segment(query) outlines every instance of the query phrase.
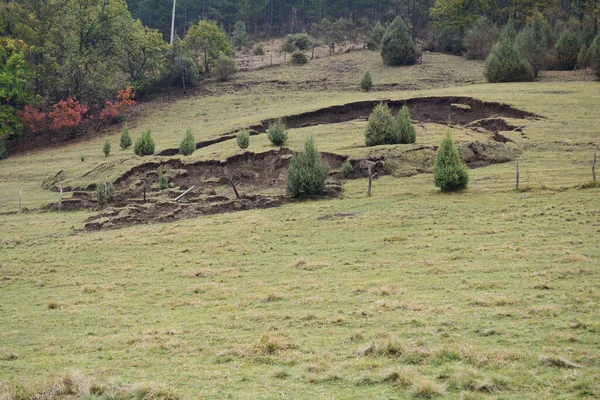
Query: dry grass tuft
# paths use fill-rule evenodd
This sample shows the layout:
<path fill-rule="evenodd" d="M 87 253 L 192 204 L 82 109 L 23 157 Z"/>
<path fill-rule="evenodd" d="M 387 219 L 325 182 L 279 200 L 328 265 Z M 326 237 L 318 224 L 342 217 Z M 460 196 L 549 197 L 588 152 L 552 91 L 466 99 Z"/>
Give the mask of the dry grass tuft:
<path fill-rule="evenodd" d="M 261 301 L 267 303 L 271 302 L 275 302 L 283 300 L 283 297 L 275 293 L 270 293 Z"/>
<path fill-rule="evenodd" d="M 289 266 L 292 268 L 294 268 L 307 271 L 312 271 L 317 270 L 328 267 L 331 265 L 327 262 L 310 262 L 310 263 L 303 259 L 298 259 Z"/>
<path fill-rule="evenodd" d="M 184 275 L 190 278 L 209 278 L 215 275 L 215 273 L 212 269 L 208 268 L 204 268 L 200 269 L 196 269 L 188 272 Z"/>
<path fill-rule="evenodd" d="M 264 354 L 275 354 L 281 351 L 287 350 L 293 347 L 290 341 L 283 337 L 279 335 L 271 333 L 264 333 L 255 348 L 260 352 Z"/>
<path fill-rule="evenodd" d="M 413 383 L 413 395 L 418 398 L 429 399 L 439 397 L 445 395 L 445 391 L 444 387 L 428 379 L 424 378 L 420 378 Z"/>
<path fill-rule="evenodd" d="M 381 379 L 381 383 L 390 383 L 401 388 L 409 388 L 412 384 L 414 373 L 408 369 L 404 368 L 405 369 L 394 369 L 386 371 Z"/>
<path fill-rule="evenodd" d="M 577 369 L 582 368 L 582 366 L 571 361 L 563 357 L 557 356 L 540 356 L 538 361 L 544 365 L 555 367 L 564 368 Z"/>

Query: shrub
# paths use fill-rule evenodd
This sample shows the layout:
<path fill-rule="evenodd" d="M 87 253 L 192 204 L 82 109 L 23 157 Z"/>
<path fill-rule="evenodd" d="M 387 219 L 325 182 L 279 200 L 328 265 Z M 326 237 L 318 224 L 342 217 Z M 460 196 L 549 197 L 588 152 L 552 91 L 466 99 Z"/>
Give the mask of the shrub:
<path fill-rule="evenodd" d="M 556 68 L 559 70 L 572 70 L 576 67 L 579 53 L 580 51 L 580 44 L 576 36 L 568 31 L 564 31 L 556 45 L 556 53 L 557 57 L 556 62 Z"/>
<path fill-rule="evenodd" d="M 121 134 L 120 141 L 120 146 L 122 149 L 126 149 L 132 145 L 132 140 L 129 134 L 127 125 L 125 125 Z"/>
<path fill-rule="evenodd" d="M 374 146 L 389 143 L 390 138 L 394 137 L 394 119 L 386 103 L 379 103 L 374 109 L 369 118 L 368 125 L 365 131 L 365 142 L 366 146 Z"/>
<path fill-rule="evenodd" d="M 106 139 L 104 143 L 103 150 L 103 154 L 104 152 L 105 157 L 107 157 L 110 155 L 111 147 L 110 143 L 108 139 Z"/>
<path fill-rule="evenodd" d="M 252 53 L 252 54 L 256 56 L 263 55 L 265 54 L 264 48 L 263 44 L 259 43 L 253 48 Z"/>
<path fill-rule="evenodd" d="M 0 137 L 0 160 L 4 159 L 8 156 L 8 152 L 3 140 Z"/>
<path fill-rule="evenodd" d="M 190 128 L 188 128 L 184 137 L 180 143 L 179 149 L 179 153 L 185 156 L 189 156 L 189 155 L 193 154 L 196 149 L 196 144 L 195 139 Z"/>
<path fill-rule="evenodd" d="M 458 29 L 447 27 L 438 27 L 436 26 L 428 31 L 423 48 L 430 51 L 445 52 L 458 55 L 462 53 L 464 49 L 463 46 L 463 37 L 461 31 Z"/>
<path fill-rule="evenodd" d="M 440 188 L 442 192 L 454 191 L 463 189 L 467 187 L 469 180 L 469 176 L 467 168 L 463 163 L 460 158 L 458 150 L 452 138 L 450 131 L 448 130 L 438 149 L 434 165 L 434 181 L 436 186 Z"/>
<path fill-rule="evenodd" d="M 323 194 L 328 174 L 328 169 L 322 162 L 320 153 L 317 150 L 314 143 L 314 138 L 310 137 L 304 144 L 304 151 L 295 155 L 290 161 L 287 178 L 287 191 L 293 197 L 299 197 L 305 195 Z"/>
<path fill-rule="evenodd" d="M 515 47 L 521 58 L 528 61 L 533 70 L 534 76 L 537 77 L 538 71 L 550 68 L 554 63 L 555 55 L 553 49 L 553 38 L 551 29 L 545 19 L 538 15 L 530 22 L 522 30 L 515 38 Z"/>
<path fill-rule="evenodd" d="M 366 71 L 360 83 L 361 89 L 366 92 L 369 92 L 373 87 L 373 83 L 371 75 L 369 71 Z"/>
<path fill-rule="evenodd" d="M 400 143 L 404 144 L 415 143 L 416 139 L 416 132 L 411 120 L 410 114 L 408 109 L 405 104 L 401 109 L 397 116 L 395 120 L 395 126 L 394 143 Z"/>
<path fill-rule="evenodd" d="M 500 35 L 500 33 L 497 27 L 485 17 L 477 19 L 472 28 L 467 32 L 463 41 L 463 46 L 466 51 L 464 56 L 469 59 L 485 59 L 489 54 L 493 46 L 497 41 Z"/>
<path fill-rule="evenodd" d="M 289 53 L 293 53 L 297 50 L 304 51 L 310 49 L 313 43 L 309 35 L 305 33 L 296 33 L 298 34 L 293 34 L 285 36 L 285 40 L 281 50 Z"/>
<path fill-rule="evenodd" d="M 349 178 L 352 174 L 354 171 L 352 164 L 348 161 L 346 161 L 341 165 L 340 170 L 340 172 L 345 178 Z"/>
<path fill-rule="evenodd" d="M 134 147 L 134 151 L 136 155 L 141 156 L 153 155 L 155 151 L 155 144 L 151 136 L 151 130 L 149 129 L 142 133 L 142 134 L 136 141 Z"/>
<path fill-rule="evenodd" d="M 369 50 L 377 50 L 380 48 L 381 42 L 386 31 L 386 28 L 378 21 L 372 28 L 369 32 L 367 40 L 366 45 Z"/>
<path fill-rule="evenodd" d="M 103 206 L 107 204 L 113 202 L 115 194 L 115 190 L 113 184 L 108 182 L 98 182 L 96 185 L 96 198 L 98 205 Z"/>
<path fill-rule="evenodd" d="M 166 190 L 168 187 L 168 181 L 167 177 L 163 174 L 162 173 L 159 177 L 159 188 L 162 190 Z"/>
<path fill-rule="evenodd" d="M 241 47 L 247 45 L 249 42 L 249 37 L 247 32 L 245 23 L 242 21 L 237 21 L 234 26 L 234 29 L 232 33 L 232 40 L 234 45 L 241 49 Z"/>
<path fill-rule="evenodd" d="M 412 65 L 416 63 L 417 57 L 417 52 L 414 40 L 410 32 L 401 17 L 397 17 L 388 28 L 382 39 L 381 54 L 384 64 L 390 66 L 397 66 Z"/>
<path fill-rule="evenodd" d="M 214 62 L 213 68 L 216 73 L 221 81 L 226 81 L 237 72 L 236 64 L 234 58 L 221 54 Z"/>
<path fill-rule="evenodd" d="M 595 38 L 590 47 L 590 64 L 594 70 L 597 76 L 600 77 L 600 34 L 598 34 Z"/>
<path fill-rule="evenodd" d="M 532 68 L 525 60 L 520 57 L 511 41 L 504 41 L 494 46 L 491 51 L 485 62 L 484 74 L 488 82 L 492 83 L 505 82 L 522 82 L 533 81 L 534 75 Z"/>
<path fill-rule="evenodd" d="M 303 51 L 297 50 L 291 54 L 292 63 L 296 65 L 300 65 L 307 64 L 308 62 L 308 57 Z"/>
<path fill-rule="evenodd" d="M 267 136 L 271 143 L 276 146 L 280 146 L 284 145 L 287 140 L 287 136 L 285 124 L 282 119 L 279 119 L 269 125 L 267 132 Z"/>
<path fill-rule="evenodd" d="M 240 149 L 246 149 L 249 147 L 250 137 L 249 133 L 245 131 L 241 132 L 236 135 L 236 142 Z"/>

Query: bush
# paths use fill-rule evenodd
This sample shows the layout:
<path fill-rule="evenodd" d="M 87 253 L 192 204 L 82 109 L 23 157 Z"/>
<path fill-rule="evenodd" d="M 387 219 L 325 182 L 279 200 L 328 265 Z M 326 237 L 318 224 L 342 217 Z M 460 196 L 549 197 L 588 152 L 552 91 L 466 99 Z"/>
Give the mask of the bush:
<path fill-rule="evenodd" d="M 497 27 L 485 17 L 477 19 L 472 28 L 467 32 L 463 41 L 463 46 L 466 51 L 464 56 L 469 59 L 485 59 L 489 54 L 493 46 L 497 41 L 500 35 L 500 33 Z"/>
<path fill-rule="evenodd" d="M 240 149 L 246 149 L 249 147 L 250 137 L 249 133 L 245 131 L 241 132 L 236 135 L 236 142 Z"/>
<path fill-rule="evenodd" d="M 278 119 L 269 125 L 269 127 L 267 130 L 267 136 L 269 140 L 272 144 L 276 146 L 280 146 L 284 145 L 287 140 L 287 136 L 285 123 L 282 119 Z"/>
<path fill-rule="evenodd" d="M 414 40 L 410 32 L 401 17 L 397 17 L 388 28 L 382 40 L 381 50 L 381 54 L 384 64 L 388 66 L 402 66 L 415 64 L 417 59 L 417 52 Z"/>
<path fill-rule="evenodd" d="M 450 53 L 457 55 L 462 54 L 463 50 L 463 37 L 460 30 L 446 27 L 443 28 L 439 27 L 432 27 L 428 32 L 423 46 L 424 50 Z"/>
<path fill-rule="evenodd" d="M 469 176 L 467 168 L 463 163 L 460 158 L 458 150 L 452 138 L 450 131 L 448 130 L 438 149 L 434 165 L 434 181 L 436 186 L 440 188 L 442 192 L 454 191 L 464 189 L 468 186 Z"/>
<path fill-rule="evenodd" d="M 354 170 L 352 165 L 349 161 L 345 161 L 341 166 L 340 169 L 340 173 L 346 178 L 348 178 L 353 174 Z"/>
<path fill-rule="evenodd" d="M 108 139 L 106 139 L 104 143 L 103 150 L 103 154 L 104 152 L 105 157 L 107 157 L 110 155 L 111 147 L 110 143 Z"/>
<path fill-rule="evenodd" d="M 282 50 L 289 53 L 292 53 L 298 50 L 302 51 L 306 51 L 312 47 L 313 43 L 309 35 L 305 33 L 298 33 L 296 34 L 286 35 L 284 43 L 282 47 Z"/>
<path fill-rule="evenodd" d="M 155 151 L 155 144 L 151 136 L 151 130 L 149 129 L 142 133 L 142 134 L 136 141 L 134 147 L 134 151 L 136 155 L 141 156 L 153 155 Z"/>
<path fill-rule="evenodd" d="M 305 142 L 304 151 L 295 155 L 290 161 L 287 178 L 287 191 L 293 197 L 299 197 L 305 195 L 313 195 L 323 193 L 328 175 L 328 169 L 322 162 L 320 153 L 316 149 L 312 136 Z"/>
<path fill-rule="evenodd" d="M 494 46 L 491 51 L 485 62 L 484 74 L 488 82 L 492 83 L 507 82 L 524 82 L 533 81 L 534 75 L 532 68 L 525 60 L 520 57 L 511 41 L 504 41 Z"/>
<path fill-rule="evenodd" d="M 390 141 L 394 136 L 394 129 L 395 121 L 387 105 L 388 104 L 380 103 L 374 109 L 368 120 L 368 125 L 365 131 L 365 142 L 366 146 L 371 146 L 382 145 L 390 142 Z"/>
<path fill-rule="evenodd" d="M 126 149 L 132 145 L 132 140 L 129 134 L 127 125 L 125 125 L 121 134 L 120 141 L 120 146 L 122 149 Z"/>
<path fill-rule="evenodd" d="M 369 71 L 366 71 L 360 83 L 361 89 L 366 92 L 369 92 L 373 87 L 373 83 L 371 75 Z"/>
<path fill-rule="evenodd" d="M 597 76 L 600 77 L 600 34 L 598 34 L 595 38 L 590 47 L 590 64 L 594 70 Z"/>
<path fill-rule="evenodd" d="M 259 43 L 253 48 L 252 53 L 252 54 L 256 56 L 263 55 L 265 54 L 264 48 L 263 44 Z"/>
<path fill-rule="evenodd" d="M 234 58 L 221 54 L 214 62 L 213 68 L 215 72 L 219 77 L 220 81 L 226 81 L 237 72 L 236 64 Z"/>
<path fill-rule="evenodd" d="M 237 21 L 234 26 L 234 29 L 232 33 L 232 41 L 234 45 L 241 49 L 242 46 L 246 46 L 249 42 L 249 36 L 247 32 L 245 23 L 242 21 Z"/>
<path fill-rule="evenodd" d="M 180 143 L 179 149 L 179 153 L 185 156 L 187 156 L 191 155 L 195 152 L 196 148 L 196 144 L 195 139 L 190 128 L 188 128 L 184 137 Z"/>
<path fill-rule="evenodd" d="M 369 32 L 367 40 L 366 45 L 369 50 L 377 50 L 380 48 L 383 37 L 385 35 L 386 29 L 380 22 L 377 22 L 372 28 Z"/>
<path fill-rule="evenodd" d="M 397 116 L 395 120 L 395 129 L 394 142 L 404 144 L 415 143 L 416 139 L 416 132 L 411 120 L 410 114 L 408 109 L 405 104 L 401 109 Z"/>
<path fill-rule="evenodd" d="M 557 57 L 556 62 L 556 68 L 559 70 L 572 70 L 576 67 L 579 53 L 580 51 L 580 44 L 576 36 L 568 31 L 564 31 L 556 45 L 556 53 Z"/>
<path fill-rule="evenodd" d="M 98 182 L 96 185 L 96 198 L 98 205 L 103 206 L 113 201 L 115 196 L 115 190 L 113 184 L 108 182 Z"/>
<path fill-rule="evenodd" d="M 8 156 L 8 152 L 3 140 L 0 137 L 0 160 L 4 159 Z"/>
<path fill-rule="evenodd" d="M 299 50 L 297 50 L 292 53 L 291 57 L 292 61 L 293 64 L 298 65 L 306 64 L 308 63 L 308 59 L 307 55 L 303 52 Z"/>
<path fill-rule="evenodd" d="M 162 190 L 166 190 L 168 187 L 168 181 L 167 177 L 163 174 L 162 173 L 159 177 L 159 188 Z"/>
<path fill-rule="evenodd" d="M 547 69 L 554 65 L 555 56 L 551 29 L 547 22 L 540 16 L 536 16 L 532 21 L 527 24 L 519 34 L 515 37 L 515 47 L 520 57 L 528 62 L 533 70 L 535 78 L 540 70 Z"/>

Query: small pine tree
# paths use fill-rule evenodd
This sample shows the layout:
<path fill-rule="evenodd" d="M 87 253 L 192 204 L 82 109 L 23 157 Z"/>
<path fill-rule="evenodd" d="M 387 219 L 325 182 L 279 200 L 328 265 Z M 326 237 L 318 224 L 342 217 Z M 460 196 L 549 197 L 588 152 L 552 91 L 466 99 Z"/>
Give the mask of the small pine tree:
<path fill-rule="evenodd" d="M 129 134 L 127 125 L 125 125 L 122 131 L 120 139 L 120 146 L 122 149 L 126 149 L 132 145 L 132 140 Z"/>
<path fill-rule="evenodd" d="M 360 83 L 361 89 L 366 92 L 369 92 L 373 87 L 373 83 L 371 75 L 369 71 L 366 71 Z"/>
<path fill-rule="evenodd" d="M 279 119 L 274 122 L 270 124 L 267 130 L 267 136 L 271 143 L 276 146 L 280 146 L 284 145 L 288 138 L 285 124 L 282 119 Z"/>
<path fill-rule="evenodd" d="M 366 146 L 375 146 L 389 143 L 390 138 L 394 137 L 394 119 L 386 103 L 379 103 L 374 109 L 368 120 L 368 125 L 365 131 L 365 142 Z"/>
<path fill-rule="evenodd" d="M 193 154 L 196 149 L 196 144 L 195 139 L 190 128 L 188 128 L 184 137 L 180 143 L 179 149 L 179 153 L 185 156 L 188 156 Z"/>
<path fill-rule="evenodd" d="M 159 188 L 162 190 L 166 190 L 168 187 L 168 181 L 167 177 L 163 174 L 162 173 L 159 177 Z"/>
<path fill-rule="evenodd" d="M 590 47 L 590 64 L 594 70 L 597 76 L 600 77 L 600 34 L 598 34 L 595 38 Z"/>
<path fill-rule="evenodd" d="M 511 41 L 503 41 L 493 47 L 492 50 L 486 60 L 484 70 L 484 74 L 488 82 L 492 83 L 507 82 L 526 82 L 533 81 L 534 77 L 534 73 L 530 65 L 519 54 Z"/>
<path fill-rule="evenodd" d="M 154 141 L 151 136 L 151 131 L 152 130 L 148 129 L 143 132 L 141 136 L 136 140 L 134 147 L 134 151 L 136 155 L 141 156 L 153 155 L 155 151 L 155 145 Z"/>
<path fill-rule="evenodd" d="M 395 120 L 395 128 L 394 143 L 408 144 L 416 142 L 416 131 L 412 123 L 409 111 L 405 104 L 401 109 L 397 116 Z"/>
<path fill-rule="evenodd" d="M 557 70 L 572 70 L 576 67 L 579 53 L 580 51 L 580 45 L 579 41 L 575 35 L 568 31 L 564 31 L 556 45 L 556 51 L 557 55 L 556 66 Z"/>
<path fill-rule="evenodd" d="M 238 47 L 238 50 L 241 50 L 241 47 L 247 45 L 249 42 L 249 37 L 247 32 L 245 23 L 242 21 L 237 21 L 234 26 L 234 29 L 232 35 L 232 40 L 234 45 Z"/>
<path fill-rule="evenodd" d="M 292 53 L 291 57 L 292 63 L 296 65 L 300 65 L 307 64 L 309 60 L 307 56 L 303 51 L 297 50 Z"/>
<path fill-rule="evenodd" d="M 3 140 L 0 137 L 0 160 L 4 159 L 8 156 L 8 152 Z"/>
<path fill-rule="evenodd" d="M 434 165 L 434 181 L 436 186 L 440 188 L 442 192 L 456 191 L 467 188 L 469 180 L 468 170 L 460 158 L 458 150 L 451 136 L 450 130 L 448 130 L 438 149 Z"/>
<path fill-rule="evenodd" d="M 377 22 L 372 28 L 369 32 L 367 40 L 366 45 L 369 50 L 377 50 L 380 48 L 383 36 L 385 35 L 386 29 L 380 22 Z"/>
<path fill-rule="evenodd" d="M 245 131 L 241 132 L 236 135 L 236 142 L 240 149 L 246 149 L 249 147 L 250 137 L 249 133 Z"/>
<path fill-rule="evenodd" d="M 108 139 L 106 139 L 104 143 L 103 150 L 103 152 L 106 158 L 107 157 L 110 155 L 111 148 L 111 145 Z"/>
<path fill-rule="evenodd" d="M 264 47 L 262 43 L 259 43 L 253 48 L 252 53 L 253 55 L 258 56 L 263 55 L 265 54 Z"/>
<path fill-rule="evenodd" d="M 295 155 L 290 161 L 287 177 L 287 191 L 293 197 L 299 197 L 305 195 L 312 195 L 324 193 L 327 178 L 329 173 L 328 169 L 323 163 L 320 155 L 315 146 L 313 136 L 304 143 L 304 151 Z"/>
<path fill-rule="evenodd" d="M 485 17 L 480 17 L 474 23 L 470 30 L 468 30 L 463 40 L 463 46 L 466 50 L 464 56 L 468 59 L 485 59 L 489 54 L 493 46 L 497 41 L 500 36 L 500 32 L 494 23 Z"/>
<path fill-rule="evenodd" d="M 515 39 L 515 47 L 520 57 L 528 62 L 533 70 L 534 77 L 537 77 L 538 71 L 549 68 L 554 65 L 555 61 L 553 35 L 550 27 L 546 20 L 538 14 L 519 32 Z"/>
<path fill-rule="evenodd" d="M 384 64 L 388 66 L 403 66 L 416 64 L 417 59 L 417 51 L 413 37 L 401 17 L 397 17 L 388 28 L 382 39 L 381 48 L 381 54 Z"/>

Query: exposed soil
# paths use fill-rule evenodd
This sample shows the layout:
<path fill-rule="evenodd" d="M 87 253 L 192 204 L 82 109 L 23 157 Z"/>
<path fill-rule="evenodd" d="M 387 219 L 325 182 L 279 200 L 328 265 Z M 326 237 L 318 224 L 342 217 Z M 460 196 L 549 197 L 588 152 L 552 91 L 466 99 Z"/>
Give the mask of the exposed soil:
<path fill-rule="evenodd" d="M 245 152 L 222 160 L 212 160 L 189 163 L 173 158 L 141 164 L 131 169 L 113 182 L 116 193 L 110 207 L 87 221 L 86 229 L 117 228 L 136 224 L 169 221 L 231 211 L 276 207 L 292 201 L 286 194 L 287 168 L 294 153 L 291 149 L 282 148 L 262 153 Z M 458 144 L 462 159 L 472 168 L 513 160 L 520 151 L 501 131 L 522 131 L 521 127 L 511 125 L 501 118 L 540 118 L 539 116 L 498 103 L 488 103 L 465 97 L 433 97 L 387 102 L 394 114 L 405 104 L 409 107 L 412 117 L 419 122 L 459 125 L 488 135 L 488 142 L 476 141 Z M 420 146 L 409 149 L 391 148 L 374 149 L 370 157 L 351 161 L 345 156 L 323 152 L 322 159 L 331 171 L 326 193 L 320 197 L 327 198 L 339 196 L 342 190 L 341 180 L 367 177 L 369 170 L 377 177 L 389 174 L 399 177 L 431 172 L 437 146 Z M 288 128 L 299 128 L 313 125 L 337 123 L 367 118 L 379 101 L 366 101 L 337 106 L 285 117 Z M 60 206 L 62 210 L 70 210 L 96 208 L 95 184 L 85 188 L 75 188 L 72 198 L 64 200 Z M 211 140 L 198 143 L 197 149 L 235 138 L 236 132 L 230 132 Z M 65 172 L 61 171 L 43 183 L 45 188 L 54 190 L 65 177 Z M 252 135 L 264 133 L 272 120 L 265 120 L 249 128 Z M 161 174 L 168 179 L 168 189 L 161 190 L 157 183 Z M 344 177 L 339 170 L 343 163 L 348 161 L 352 167 Z M 164 156 L 176 155 L 179 149 L 169 149 L 158 154 Z M 58 204 L 50 204 L 45 209 L 57 209 Z M 72 190 L 64 186 L 63 191 Z M 179 199 L 188 189 L 188 193 Z"/>
<path fill-rule="evenodd" d="M 543 118 L 535 114 L 516 109 L 509 105 L 499 103 L 485 102 L 467 97 L 427 97 L 396 101 L 389 100 L 385 101 L 395 114 L 405 103 L 411 114 L 412 119 L 421 123 L 431 123 L 448 124 L 464 126 L 479 122 L 481 127 L 493 131 L 518 129 L 504 122 L 501 118 L 529 119 Z M 325 108 L 309 112 L 284 117 L 287 127 L 292 129 L 318 125 L 346 122 L 361 119 L 367 119 L 373 108 L 382 101 L 363 101 Z M 233 139 L 238 131 L 232 131 L 224 134 L 214 139 L 197 143 L 197 148 L 204 148 L 214 144 Z M 273 119 L 268 119 L 247 128 L 252 135 L 264 133 Z M 158 155 L 165 156 L 172 156 L 178 154 L 179 150 L 175 148 L 162 150 Z"/>
<path fill-rule="evenodd" d="M 140 223 L 161 222 L 212 214 L 242 210 L 277 207 L 292 200 L 285 194 L 287 170 L 294 151 L 284 148 L 263 153 L 243 153 L 221 161 L 213 160 L 186 164 L 178 160 L 145 163 L 130 170 L 114 182 L 117 195 L 111 208 L 89 219 L 84 228 L 92 229 L 116 228 Z M 322 160 L 332 170 L 338 169 L 347 157 L 322 152 Z M 342 189 L 341 183 L 332 176 L 324 194 L 321 198 L 328 198 L 340 196 Z M 96 206 L 95 201 L 74 194 L 74 199 L 68 203 L 68 209 Z M 156 185 L 160 174 L 168 177 L 170 189 L 161 191 Z M 189 189 L 189 193 L 178 201 L 175 199 Z"/>

